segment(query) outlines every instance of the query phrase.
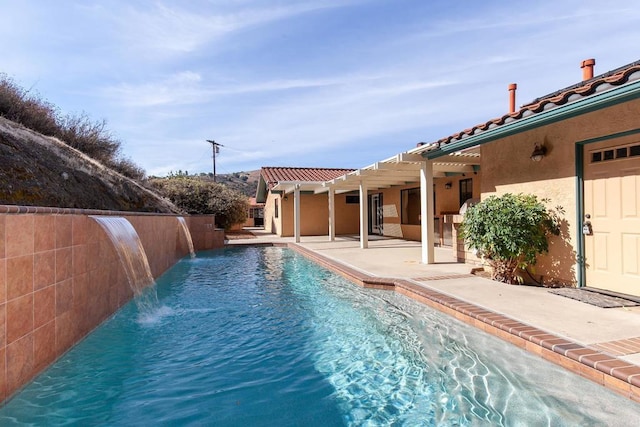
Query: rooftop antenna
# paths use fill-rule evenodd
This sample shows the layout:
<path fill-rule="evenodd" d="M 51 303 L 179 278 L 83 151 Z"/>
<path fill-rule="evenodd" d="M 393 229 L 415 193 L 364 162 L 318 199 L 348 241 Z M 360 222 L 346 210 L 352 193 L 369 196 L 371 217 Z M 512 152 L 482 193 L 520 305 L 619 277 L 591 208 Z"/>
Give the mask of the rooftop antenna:
<path fill-rule="evenodd" d="M 213 179 L 215 183 L 216 181 L 216 154 L 219 153 L 219 147 L 225 146 L 223 145 L 218 143 L 213 140 L 206 140 L 207 142 L 212 144 L 213 158 Z"/>

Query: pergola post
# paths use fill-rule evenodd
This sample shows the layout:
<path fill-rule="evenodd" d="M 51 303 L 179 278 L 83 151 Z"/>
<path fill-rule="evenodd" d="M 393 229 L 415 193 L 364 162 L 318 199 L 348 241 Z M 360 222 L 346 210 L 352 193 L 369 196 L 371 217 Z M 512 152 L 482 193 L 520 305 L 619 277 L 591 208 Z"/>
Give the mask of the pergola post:
<path fill-rule="evenodd" d="M 331 186 L 328 193 L 329 223 L 329 240 L 334 242 L 335 238 L 335 189 Z"/>
<path fill-rule="evenodd" d="M 296 243 L 300 243 L 300 187 L 297 183 L 294 188 L 294 234 Z"/>
<path fill-rule="evenodd" d="M 432 264 L 435 262 L 434 235 L 434 217 L 433 194 L 433 163 L 430 161 L 423 162 L 420 171 L 420 186 L 421 208 L 421 262 L 425 264 Z"/>
<path fill-rule="evenodd" d="M 362 179 L 359 186 L 360 210 L 360 248 L 364 249 L 368 248 L 368 191 L 366 183 Z"/>

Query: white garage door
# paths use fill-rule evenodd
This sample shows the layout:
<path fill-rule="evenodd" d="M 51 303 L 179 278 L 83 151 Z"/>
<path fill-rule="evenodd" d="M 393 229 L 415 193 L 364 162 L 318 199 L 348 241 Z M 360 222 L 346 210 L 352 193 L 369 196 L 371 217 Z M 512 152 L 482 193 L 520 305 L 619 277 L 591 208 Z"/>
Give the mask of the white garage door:
<path fill-rule="evenodd" d="M 591 221 L 592 235 L 585 235 L 586 277 L 587 286 L 640 296 L 640 136 L 632 136 L 589 145 L 585 146 L 584 183 L 584 205 L 585 221 Z"/>

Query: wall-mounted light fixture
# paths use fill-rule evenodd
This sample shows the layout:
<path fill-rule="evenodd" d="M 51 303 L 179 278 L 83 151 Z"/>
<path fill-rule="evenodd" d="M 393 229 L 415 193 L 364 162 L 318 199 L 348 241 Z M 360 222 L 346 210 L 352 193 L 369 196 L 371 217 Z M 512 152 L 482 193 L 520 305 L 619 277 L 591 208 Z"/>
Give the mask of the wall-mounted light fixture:
<path fill-rule="evenodd" d="M 545 156 L 547 151 L 545 146 L 536 144 L 534 149 L 530 157 L 533 161 L 537 162 L 541 161 L 544 156 Z"/>
<path fill-rule="evenodd" d="M 452 187 L 452 182 L 449 182 L 445 183 L 445 189 L 451 189 Z"/>
<path fill-rule="evenodd" d="M 287 201 L 288 200 L 288 196 L 286 193 L 283 198 L 284 201 Z"/>

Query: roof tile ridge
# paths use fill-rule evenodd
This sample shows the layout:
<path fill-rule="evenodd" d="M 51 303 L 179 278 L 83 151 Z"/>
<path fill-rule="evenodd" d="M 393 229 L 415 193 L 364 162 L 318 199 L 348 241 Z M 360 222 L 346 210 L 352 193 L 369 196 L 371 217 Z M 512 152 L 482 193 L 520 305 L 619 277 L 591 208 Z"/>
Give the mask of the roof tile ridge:
<path fill-rule="evenodd" d="M 620 72 L 610 76 L 604 77 L 602 80 L 603 83 L 608 83 L 614 85 L 620 85 L 628 82 L 630 76 L 636 72 L 640 71 L 640 65 L 637 65 L 630 67 L 621 71 Z"/>
<path fill-rule="evenodd" d="M 292 166 L 263 166 L 262 169 L 285 169 L 308 170 L 355 170 L 355 168 L 345 168 L 323 167 L 314 167 Z"/>
<path fill-rule="evenodd" d="M 516 120 L 523 118 L 526 112 L 537 113 L 544 111 L 545 107 L 550 104 L 558 106 L 563 105 L 569 102 L 572 96 L 577 95 L 584 97 L 592 95 L 596 92 L 598 87 L 604 84 L 609 84 L 614 86 L 618 86 L 627 83 L 631 75 L 640 71 L 640 61 L 618 71 L 613 74 L 606 73 L 602 75 L 568 88 L 551 96 L 542 97 L 522 106 L 516 111 L 502 115 L 442 138 L 436 141 L 438 146 L 448 144 L 455 140 L 459 140 L 466 135 L 471 136 L 478 130 L 486 131 L 493 125 L 500 126 L 506 123 L 509 118 Z"/>

